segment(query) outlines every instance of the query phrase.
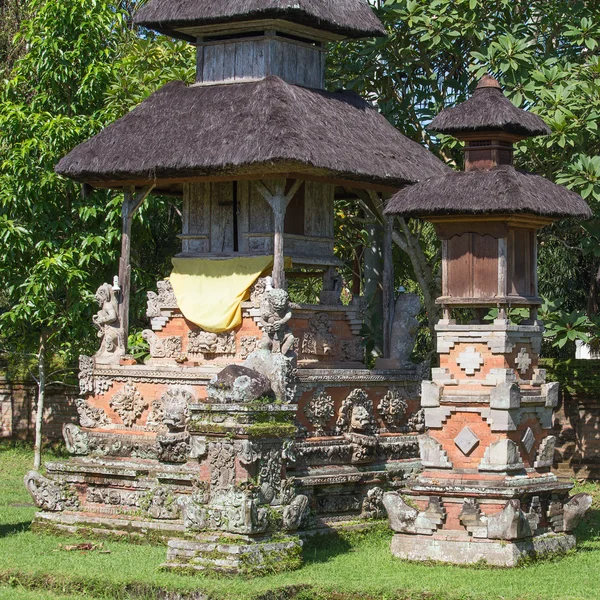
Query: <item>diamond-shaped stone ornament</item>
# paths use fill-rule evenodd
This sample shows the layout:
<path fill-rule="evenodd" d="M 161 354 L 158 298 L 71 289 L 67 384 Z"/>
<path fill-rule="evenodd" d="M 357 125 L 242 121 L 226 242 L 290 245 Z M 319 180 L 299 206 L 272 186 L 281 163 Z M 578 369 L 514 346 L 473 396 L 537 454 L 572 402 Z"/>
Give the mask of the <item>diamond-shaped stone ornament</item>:
<path fill-rule="evenodd" d="M 484 360 L 481 354 L 473 347 L 469 347 L 458 356 L 457 363 L 461 369 L 465 371 L 467 375 L 474 375 L 476 371 L 480 370 L 481 366 L 484 364 Z"/>
<path fill-rule="evenodd" d="M 522 442 L 526 449 L 529 454 L 535 442 L 535 438 L 533 432 L 530 427 L 528 427 L 522 439 Z"/>
<path fill-rule="evenodd" d="M 529 368 L 532 363 L 532 361 L 526 349 L 527 348 L 521 348 L 517 356 L 515 361 L 517 369 L 519 370 L 521 374 L 525 374 Z"/>
<path fill-rule="evenodd" d="M 458 434 L 454 441 L 457 446 L 463 454 L 467 455 L 479 444 L 479 439 L 467 425 Z"/>

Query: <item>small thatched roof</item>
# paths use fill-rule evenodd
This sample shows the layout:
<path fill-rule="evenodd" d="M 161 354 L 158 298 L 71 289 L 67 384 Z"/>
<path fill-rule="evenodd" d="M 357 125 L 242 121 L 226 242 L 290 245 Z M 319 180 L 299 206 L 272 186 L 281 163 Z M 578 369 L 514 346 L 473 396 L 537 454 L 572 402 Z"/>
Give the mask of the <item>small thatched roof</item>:
<path fill-rule="evenodd" d="M 549 135 L 551 130 L 541 118 L 530 112 L 518 108 L 504 95 L 498 82 L 493 78 L 486 75 L 480 81 L 472 97 L 453 108 L 444 109 L 440 114 L 436 116 L 427 128 L 430 131 L 452 135 L 464 133 L 484 131 L 502 131 L 524 137 L 531 137 L 541 135 Z"/>
<path fill-rule="evenodd" d="M 135 23 L 175 37 L 188 38 L 186 34 L 181 32 L 181 28 L 263 19 L 282 19 L 347 37 L 356 38 L 387 35 L 385 29 L 365 0 L 151 0 L 136 13 Z"/>
<path fill-rule="evenodd" d="M 391 198 L 386 206 L 385 213 L 389 215 L 422 216 L 461 214 L 469 215 L 488 214 L 524 213 L 554 218 L 573 217 L 589 218 L 593 214 L 581 196 L 542 177 L 517 170 L 513 166 L 503 165 L 490 170 L 476 170 L 465 172 L 452 172 L 440 177 L 435 177 L 400 191 Z"/>
<path fill-rule="evenodd" d="M 449 169 L 425 148 L 405 137 L 368 103 L 352 92 L 333 93 L 290 85 L 275 76 L 253 82 L 205 86 L 188 86 L 180 81 L 167 84 L 126 115 L 89 140 L 77 147 L 59 162 L 56 168 L 57 173 L 92 185 L 104 182 L 133 181 L 151 181 L 220 175 L 232 175 L 272 172 L 281 166 L 281 172 L 310 172 L 316 175 L 376 183 L 396 187 L 446 173 Z"/>

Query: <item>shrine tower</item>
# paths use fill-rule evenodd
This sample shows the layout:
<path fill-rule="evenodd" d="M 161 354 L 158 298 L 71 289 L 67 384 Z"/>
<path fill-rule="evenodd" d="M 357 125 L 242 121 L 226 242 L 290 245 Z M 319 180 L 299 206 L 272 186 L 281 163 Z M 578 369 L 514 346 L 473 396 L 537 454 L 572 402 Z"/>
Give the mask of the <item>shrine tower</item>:
<path fill-rule="evenodd" d="M 512 567 L 522 556 L 569 550 L 576 543 L 571 533 L 592 499 L 583 493 L 569 500 L 570 483 L 561 482 L 551 472 L 556 438 L 552 434 L 552 413 L 558 402 L 558 384 L 545 382 L 545 371 L 538 366 L 544 325 L 536 318 L 539 304 L 537 277 L 537 231 L 558 218 L 588 218 L 592 213 L 582 197 L 539 176 L 517 170 L 513 165 L 513 143 L 529 137 L 551 133 L 542 119 L 513 105 L 504 95 L 497 80 L 485 75 L 469 100 L 438 115 L 429 126 L 430 131 L 449 134 L 465 142 L 465 171 L 435 177 L 399 192 L 387 203 L 386 214 L 423 218 L 433 223 L 442 243 L 442 296 L 437 300 L 444 312 L 436 328 L 440 367 L 432 370 L 432 380 L 423 382 L 421 398 L 427 430 L 419 442 L 423 471 L 409 486 L 410 506 L 397 494 L 387 494 L 384 500 L 395 534 L 391 547 L 394 554 L 405 559 L 468 563 L 483 562 Z M 472 321 L 463 325 L 457 320 L 456 309 L 472 311 Z M 529 317 L 521 320 L 510 311 L 516 307 L 528 309 Z"/>

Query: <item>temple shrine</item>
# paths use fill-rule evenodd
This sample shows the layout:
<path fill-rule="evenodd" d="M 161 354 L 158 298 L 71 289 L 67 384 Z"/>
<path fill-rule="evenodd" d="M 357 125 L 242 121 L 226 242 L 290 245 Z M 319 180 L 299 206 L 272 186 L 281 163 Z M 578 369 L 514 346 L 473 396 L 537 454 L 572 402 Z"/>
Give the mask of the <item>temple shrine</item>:
<path fill-rule="evenodd" d="M 361 518 L 383 517 L 383 490 L 403 486 L 408 476 L 419 469 L 419 434 L 425 431 L 418 393 L 424 370 L 410 362 L 410 348 L 419 301 L 407 293 L 395 299 L 390 251 L 385 262 L 384 306 L 397 308 L 385 311 L 385 369 L 367 369 L 360 335 L 365 304 L 360 296 L 343 305 L 334 246 L 334 203 L 337 197 L 377 205 L 407 185 L 448 174 L 449 169 L 422 147 L 404 137 L 367 102 L 351 92 L 330 92 L 323 89 L 327 42 L 386 34 L 381 24 L 364 0 L 327 1 L 150 1 L 137 12 L 136 23 L 197 46 L 197 80 L 192 86 L 179 81 L 167 84 L 129 113 L 62 158 L 56 172 L 90 187 L 124 192 L 122 250 L 117 277 L 97 291 L 99 352 L 80 358 L 79 424 L 65 424 L 64 437 L 72 459 L 47 465 L 47 477 L 31 471 L 25 482 L 40 510 L 33 526 L 69 532 L 81 530 L 133 538 L 169 540 L 165 567 L 234 572 L 299 566 L 299 531 L 324 530 Z M 151 356 L 140 365 L 128 353 L 130 283 L 131 223 L 136 211 L 150 193 L 182 197 L 181 252 L 173 258 L 173 274 L 148 294 L 146 338 Z M 292 304 L 285 287 L 288 277 L 305 273 L 324 279 L 319 305 Z M 391 228 L 385 227 L 384 247 L 392 249 Z"/>
<path fill-rule="evenodd" d="M 465 171 L 448 173 L 411 186 L 395 195 L 386 206 L 386 214 L 419 217 L 432 221 L 442 243 L 442 295 L 438 300 L 444 313 L 436 328 L 440 367 L 432 369 L 432 381 L 423 381 L 421 399 L 427 431 L 419 440 L 423 470 L 400 495 L 389 491 L 383 497 L 393 531 L 392 553 L 404 559 L 514 566 L 524 556 L 563 552 L 575 547 L 574 528 L 591 503 L 591 496 L 584 494 L 568 497 L 572 483 L 559 481 L 551 472 L 556 438 L 552 434 L 552 413 L 558 402 L 558 383 L 546 383 L 544 370 L 538 366 L 544 324 L 538 320 L 537 231 L 558 218 L 589 218 L 591 210 L 580 196 L 539 176 L 519 171 L 513 167 L 513 143 L 528 137 L 551 133 L 540 117 L 515 107 L 504 95 L 497 80 L 484 75 L 469 101 L 441 112 L 429 126 L 430 131 L 449 134 L 464 142 Z M 529 317 L 522 320 L 510 318 L 513 307 L 528 308 Z M 465 311 L 469 311 L 473 320 L 463 323 Z"/>

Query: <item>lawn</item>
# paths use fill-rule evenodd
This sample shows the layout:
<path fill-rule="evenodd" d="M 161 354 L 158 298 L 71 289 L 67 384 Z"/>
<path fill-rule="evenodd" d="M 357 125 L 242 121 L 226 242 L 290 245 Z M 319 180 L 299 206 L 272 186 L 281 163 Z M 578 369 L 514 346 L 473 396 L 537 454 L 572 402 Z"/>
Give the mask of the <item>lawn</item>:
<path fill-rule="evenodd" d="M 165 547 L 104 541 L 102 549 L 91 552 L 66 551 L 63 546 L 90 540 L 32 533 L 29 529 L 35 510 L 21 480 L 32 463 L 31 449 L 0 446 L 0 600 L 55 600 L 153 598 L 176 600 L 174 593 L 179 592 L 186 599 L 236 600 L 323 599 L 342 600 L 378 598 L 385 599 L 570 600 L 598 599 L 600 595 L 600 485 L 588 484 L 579 487 L 594 494 L 594 507 L 576 532 L 580 541 L 577 551 L 557 559 L 533 562 L 511 570 L 476 567 L 435 566 L 407 563 L 393 557 L 388 549 L 392 533 L 382 526 L 368 533 L 337 537 L 323 537 L 308 544 L 304 552 L 305 566 L 299 571 L 253 579 L 235 578 L 215 579 L 162 572 L 158 567 L 165 560 Z"/>

